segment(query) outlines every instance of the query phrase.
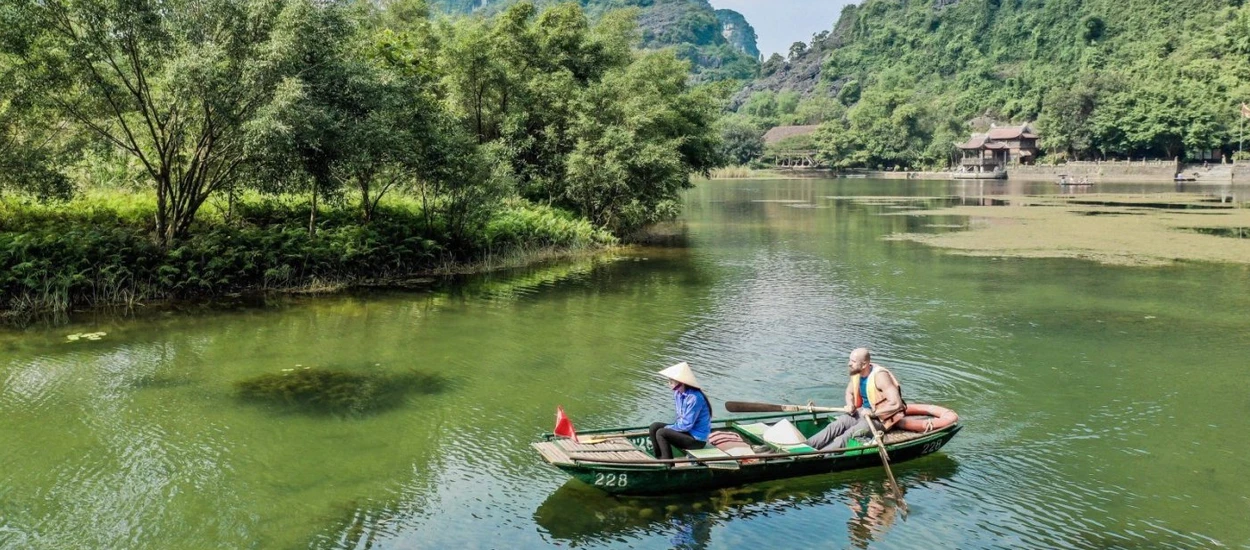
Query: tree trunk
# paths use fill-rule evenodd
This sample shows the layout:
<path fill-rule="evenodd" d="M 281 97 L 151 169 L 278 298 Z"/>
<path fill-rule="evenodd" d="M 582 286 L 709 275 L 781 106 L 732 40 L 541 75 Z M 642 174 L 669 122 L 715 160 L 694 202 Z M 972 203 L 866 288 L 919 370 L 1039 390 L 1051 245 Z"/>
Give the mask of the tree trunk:
<path fill-rule="evenodd" d="M 427 188 L 428 184 L 422 183 L 420 187 L 422 211 L 422 217 L 424 218 L 426 229 L 426 235 L 428 236 L 432 234 L 432 223 L 429 210 L 427 194 L 428 190 Z"/>
<path fill-rule="evenodd" d="M 168 231 L 167 193 L 168 185 L 167 181 L 157 180 L 157 192 L 156 227 L 156 233 L 159 243 L 162 248 L 167 248 L 169 244 Z"/>
<path fill-rule="evenodd" d="M 370 200 L 370 185 L 361 180 L 360 184 L 361 194 L 361 207 L 364 222 L 370 222 L 372 217 L 373 204 Z"/>
<path fill-rule="evenodd" d="M 317 210 L 318 188 L 314 181 L 312 188 L 312 195 L 309 222 L 309 234 L 311 238 L 316 238 L 316 220 Z"/>

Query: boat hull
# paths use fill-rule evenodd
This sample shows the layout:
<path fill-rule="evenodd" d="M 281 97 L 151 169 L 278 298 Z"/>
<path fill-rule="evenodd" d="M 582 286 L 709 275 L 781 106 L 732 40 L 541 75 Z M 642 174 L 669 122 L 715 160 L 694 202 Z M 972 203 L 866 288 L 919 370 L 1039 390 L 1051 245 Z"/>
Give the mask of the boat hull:
<path fill-rule="evenodd" d="M 553 464 L 558 468 L 576 479 L 611 494 L 628 495 L 658 495 L 702 491 L 761 482 L 881 466 L 881 458 L 875 446 L 855 448 L 844 453 L 798 456 L 770 459 L 740 465 L 734 468 L 720 468 L 697 464 L 672 467 L 652 464 L 613 464 L 584 461 Z M 962 426 L 958 423 L 893 444 L 886 445 L 892 463 L 901 463 L 937 452 L 959 432 Z"/>

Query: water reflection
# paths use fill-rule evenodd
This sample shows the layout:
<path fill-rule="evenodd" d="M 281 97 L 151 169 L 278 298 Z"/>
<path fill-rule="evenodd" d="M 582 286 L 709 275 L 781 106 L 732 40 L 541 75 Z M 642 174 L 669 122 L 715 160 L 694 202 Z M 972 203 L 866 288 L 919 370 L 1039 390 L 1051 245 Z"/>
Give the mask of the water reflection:
<path fill-rule="evenodd" d="M 737 520 L 768 516 L 806 508 L 830 506 L 850 510 L 844 536 L 854 548 L 866 548 L 881 540 L 904 514 L 894 501 L 891 490 L 882 483 L 875 469 L 785 480 L 707 492 L 660 497 L 628 497 L 612 496 L 572 479 L 548 497 L 535 512 L 534 519 L 549 542 L 579 546 L 606 545 L 615 541 L 661 535 L 673 548 L 704 549 L 712 545 L 715 528 Z M 958 464 L 946 454 L 938 454 L 909 464 L 910 469 L 900 473 L 899 480 L 904 492 L 923 493 L 931 487 L 943 485 L 957 474 Z M 838 532 L 827 532 L 828 540 L 838 540 Z"/>
<path fill-rule="evenodd" d="M 897 518 L 905 513 L 885 487 L 861 482 L 848 484 L 847 495 L 853 516 L 848 521 L 849 536 L 855 548 L 868 548 L 870 543 L 879 541 L 894 524 Z M 900 491 L 906 499 L 907 485 L 900 483 Z"/>

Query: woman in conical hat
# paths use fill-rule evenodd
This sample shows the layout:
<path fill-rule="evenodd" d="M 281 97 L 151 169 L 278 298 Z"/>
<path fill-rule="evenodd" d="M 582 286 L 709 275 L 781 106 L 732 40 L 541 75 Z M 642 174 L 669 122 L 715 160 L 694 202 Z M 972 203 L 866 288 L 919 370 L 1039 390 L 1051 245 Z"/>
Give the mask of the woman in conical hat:
<path fill-rule="evenodd" d="M 659 421 L 650 425 L 650 438 L 656 459 L 673 459 L 672 448 L 685 449 L 700 449 L 705 447 L 711 430 L 711 407 L 694 374 L 687 363 L 682 362 L 665 369 L 658 374 L 668 378 L 670 387 L 673 391 L 677 416 L 676 421 L 670 425 Z"/>

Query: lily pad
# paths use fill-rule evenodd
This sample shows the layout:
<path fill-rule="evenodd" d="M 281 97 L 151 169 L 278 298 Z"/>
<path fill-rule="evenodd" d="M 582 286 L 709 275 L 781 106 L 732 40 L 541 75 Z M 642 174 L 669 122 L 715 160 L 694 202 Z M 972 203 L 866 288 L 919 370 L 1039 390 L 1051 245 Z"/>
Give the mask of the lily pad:
<path fill-rule="evenodd" d="M 87 340 L 96 341 L 108 334 L 105 332 L 92 332 L 90 333 L 79 333 L 71 334 L 66 336 L 67 342 L 75 342 L 81 340 Z"/>

